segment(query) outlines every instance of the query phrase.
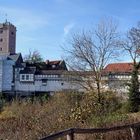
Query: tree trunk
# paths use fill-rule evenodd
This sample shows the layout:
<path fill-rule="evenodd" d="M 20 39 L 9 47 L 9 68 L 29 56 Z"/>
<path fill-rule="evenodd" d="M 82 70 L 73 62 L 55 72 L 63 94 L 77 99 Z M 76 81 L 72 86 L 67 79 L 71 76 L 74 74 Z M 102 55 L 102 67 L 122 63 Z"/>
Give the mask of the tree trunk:
<path fill-rule="evenodd" d="M 97 82 L 97 90 L 98 98 L 98 102 L 101 103 L 101 94 L 100 87 L 100 83 L 98 79 Z"/>

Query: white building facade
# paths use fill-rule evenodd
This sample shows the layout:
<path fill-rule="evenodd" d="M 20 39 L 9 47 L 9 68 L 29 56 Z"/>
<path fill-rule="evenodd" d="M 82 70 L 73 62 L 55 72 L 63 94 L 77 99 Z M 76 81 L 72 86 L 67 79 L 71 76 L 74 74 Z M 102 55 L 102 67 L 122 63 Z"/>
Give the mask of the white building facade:
<path fill-rule="evenodd" d="M 80 84 L 80 80 L 78 84 L 78 82 L 73 82 L 75 78 L 73 77 L 75 76 L 70 77 L 70 73 L 67 69 L 65 62 L 62 60 L 55 61 L 51 61 L 47 60 L 46 62 L 36 63 L 28 63 L 23 61 L 22 56 L 19 52 L 19 54 L 16 53 L 16 27 L 7 21 L 6 23 L 0 24 L 0 92 L 6 92 L 10 94 L 15 94 L 28 95 L 37 92 L 54 92 L 68 90 L 74 90 L 82 92 L 86 90 Z M 102 76 L 102 80 L 104 80 L 106 89 L 116 90 L 117 91 L 122 92 L 126 92 L 128 91 L 128 87 L 126 84 L 130 81 L 131 77 L 132 67 L 132 63 L 118 63 L 114 64 L 109 64 L 104 70 Z M 89 72 L 84 72 L 84 79 L 86 79 L 90 77 L 90 76 L 85 75 Z"/>

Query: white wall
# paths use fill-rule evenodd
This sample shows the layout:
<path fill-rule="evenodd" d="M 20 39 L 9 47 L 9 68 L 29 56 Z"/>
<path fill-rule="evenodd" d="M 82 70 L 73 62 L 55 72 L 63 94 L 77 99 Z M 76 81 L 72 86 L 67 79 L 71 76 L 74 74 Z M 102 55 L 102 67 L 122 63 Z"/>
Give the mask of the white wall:
<path fill-rule="evenodd" d="M 12 86 L 13 74 L 13 68 L 14 62 L 11 60 L 3 60 L 3 68 L 2 72 L 3 70 L 2 75 L 2 90 L 4 91 L 8 91 L 12 90 Z M 0 70 L 1 72 L 1 67 Z"/>
<path fill-rule="evenodd" d="M 3 60 L 0 60 L 0 92 L 2 92 L 2 87 L 3 77 L 2 79 L 3 71 Z"/>
<path fill-rule="evenodd" d="M 12 90 L 12 86 L 13 74 L 13 68 L 14 62 L 11 60 L 6 60 L 6 58 L 0 57 L 0 92 L 5 91 L 11 91 Z"/>
<path fill-rule="evenodd" d="M 66 90 L 71 89 L 79 90 L 81 89 L 80 85 L 77 84 L 76 86 L 76 84 L 74 85 L 66 81 L 59 80 L 58 82 L 58 80 L 54 81 L 53 79 L 53 81 L 49 80 L 45 83 L 47 84 L 41 82 L 43 81 L 40 80 L 35 80 L 34 84 L 33 82 L 22 82 L 16 81 L 15 86 L 15 90 L 20 91 L 25 91 L 29 92 L 28 91 L 32 92 L 36 91 L 51 92 Z"/>

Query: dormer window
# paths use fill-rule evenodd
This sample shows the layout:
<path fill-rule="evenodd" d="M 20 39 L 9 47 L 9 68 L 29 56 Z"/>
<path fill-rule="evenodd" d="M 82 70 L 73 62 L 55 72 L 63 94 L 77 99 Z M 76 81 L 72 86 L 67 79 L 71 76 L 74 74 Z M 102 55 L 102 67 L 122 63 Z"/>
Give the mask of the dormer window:
<path fill-rule="evenodd" d="M 21 79 L 24 80 L 25 80 L 25 75 L 22 75 Z"/>
<path fill-rule="evenodd" d="M 23 82 L 33 82 L 34 80 L 34 75 L 32 74 L 20 74 L 20 81 Z"/>
<path fill-rule="evenodd" d="M 26 80 L 29 80 L 29 75 L 26 75 Z"/>

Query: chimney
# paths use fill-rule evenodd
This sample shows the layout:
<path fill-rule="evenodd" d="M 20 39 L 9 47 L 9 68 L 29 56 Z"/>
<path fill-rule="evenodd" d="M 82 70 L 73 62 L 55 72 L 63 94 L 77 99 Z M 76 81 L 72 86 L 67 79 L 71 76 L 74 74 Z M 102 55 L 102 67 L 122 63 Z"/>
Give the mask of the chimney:
<path fill-rule="evenodd" d="M 46 64 L 49 64 L 49 60 L 46 60 Z"/>

